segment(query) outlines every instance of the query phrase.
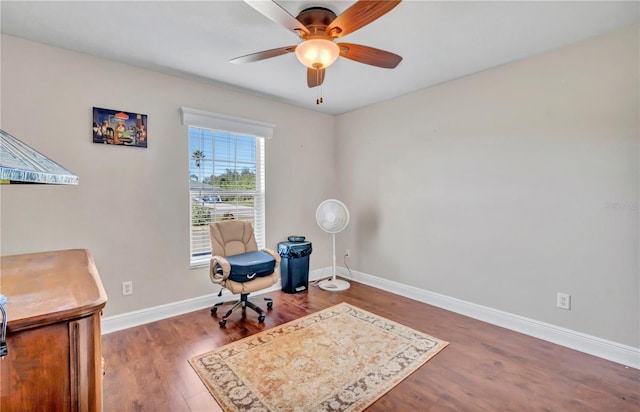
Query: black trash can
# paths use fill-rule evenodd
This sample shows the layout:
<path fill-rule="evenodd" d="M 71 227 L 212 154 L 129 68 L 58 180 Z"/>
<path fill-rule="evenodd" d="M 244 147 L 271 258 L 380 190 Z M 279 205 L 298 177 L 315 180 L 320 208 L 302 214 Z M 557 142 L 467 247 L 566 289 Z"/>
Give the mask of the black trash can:
<path fill-rule="evenodd" d="M 303 291 L 308 289 L 309 267 L 309 260 L 312 250 L 312 246 L 311 242 L 305 241 L 303 236 L 289 236 L 288 241 L 278 243 L 278 252 L 281 257 L 280 269 L 281 273 L 282 291 L 286 293 L 294 293 Z"/>

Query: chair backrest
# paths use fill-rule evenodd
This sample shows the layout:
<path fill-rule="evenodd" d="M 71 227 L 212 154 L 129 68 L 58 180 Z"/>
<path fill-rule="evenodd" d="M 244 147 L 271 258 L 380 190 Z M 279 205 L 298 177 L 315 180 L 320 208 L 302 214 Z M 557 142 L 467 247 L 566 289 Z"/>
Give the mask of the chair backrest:
<path fill-rule="evenodd" d="M 210 223 L 209 227 L 212 255 L 225 256 L 229 256 L 252 251 L 258 250 L 254 234 L 254 230 L 251 222 L 235 220 L 214 223 Z"/>

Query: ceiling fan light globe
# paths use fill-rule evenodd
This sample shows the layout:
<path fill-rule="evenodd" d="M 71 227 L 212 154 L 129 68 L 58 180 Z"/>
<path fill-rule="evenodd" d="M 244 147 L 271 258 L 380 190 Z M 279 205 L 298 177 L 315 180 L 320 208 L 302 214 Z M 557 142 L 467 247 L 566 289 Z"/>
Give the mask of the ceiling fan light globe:
<path fill-rule="evenodd" d="M 340 51 L 339 46 L 330 40 L 322 39 L 311 39 L 305 41 L 296 47 L 295 52 L 296 56 L 301 63 L 309 68 L 316 69 L 325 68 L 333 64 L 339 55 Z"/>

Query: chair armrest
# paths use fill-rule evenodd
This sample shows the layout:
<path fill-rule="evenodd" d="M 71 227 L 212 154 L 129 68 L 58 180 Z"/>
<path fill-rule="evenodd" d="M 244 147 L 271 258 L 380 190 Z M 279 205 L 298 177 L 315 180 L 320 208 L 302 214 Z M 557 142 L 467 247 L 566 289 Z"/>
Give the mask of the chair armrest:
<path fill-rule="evenodd" d="M 279 265 L 281 261 L 281 259 L 280 255 L 271 249 L 267 248 L 262 248 L 261 251 L 269 254 L 275 259 L 276 263 L 276 265 Z"/>
<path fill-rule="evenodd" d="M 212 282 L 218 284 L 222 283 L 227 280 L 230 274 L 231 266 L 226 258 L 219 256 L 212 256 L 210 263 L 210 277 Z M 222 273 L 219 273 L 216 267 L 218 264 L 222 269 Z"/>

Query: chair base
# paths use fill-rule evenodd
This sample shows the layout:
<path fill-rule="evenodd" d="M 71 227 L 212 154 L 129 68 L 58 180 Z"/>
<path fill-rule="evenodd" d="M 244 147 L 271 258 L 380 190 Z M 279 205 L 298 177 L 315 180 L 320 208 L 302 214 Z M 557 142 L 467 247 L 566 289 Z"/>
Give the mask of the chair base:
<path fill-rule="evenodd" d="M 218 307 L 229 304 L 234 304 L 225 314 L 219 321 L 220 327 L 225 327 L 227 320 L 227 318 L 231 315 L 233 311 L 239 307 L 241 307 L 244 315 L 247 307 L 259 314 L 258 321 L 260 323 L 264 323 L 265 317 L 265 311 L 260 307 L 248 300 L 248 294 L 240 294 L 240 300 L 238 300 L 227 302 L 220 302 L 215 304 L 210 310 L 212 315 L 216 315 Z M 273 306 L 273 302 L 272 298 L 265 297 L 264 300 L 267 301 L 267 306 L 268 310 L 271 310 Z"/>

